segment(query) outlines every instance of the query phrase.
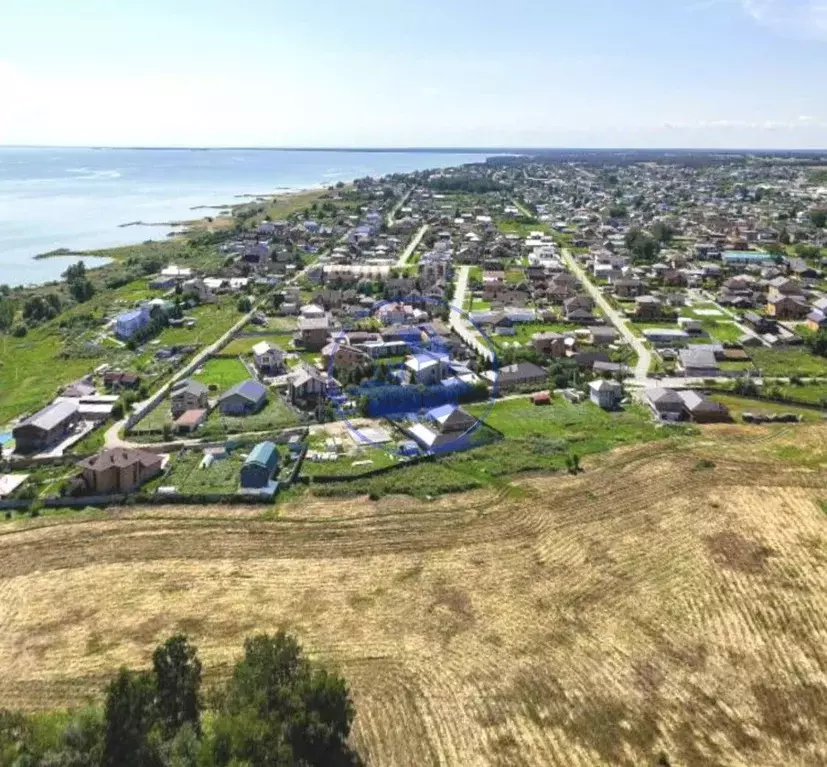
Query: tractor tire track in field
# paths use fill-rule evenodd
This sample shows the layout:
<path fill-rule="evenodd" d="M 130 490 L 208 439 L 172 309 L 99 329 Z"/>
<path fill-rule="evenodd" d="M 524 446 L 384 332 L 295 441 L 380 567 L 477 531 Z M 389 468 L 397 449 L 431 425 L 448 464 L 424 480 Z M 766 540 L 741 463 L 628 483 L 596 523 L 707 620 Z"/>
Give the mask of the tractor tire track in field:
<path fill-rule="evenodd" d="M 78 705 L 100 694 L 106 676 L 122 664 L 146 664 L 156 643 L 173 631 L 184 630 L 196 641 L 211 679 L 227 673 L 247 633 L 285 628 L 298 633 L 310 653 L 344 671 L 358 706 L 353 739 L 371 764 L 387 765 L 649 765 L 664 753 L 672 764 L 821 764 L 827 752 L 827 521 L 818 504 L 827 497 L 825 473 L 770 460 L 779 440 L 738 440 L 732 429 L 695 448 L 634 447 L 589 459 L 581 476 L 525 476 L 508 485 L 424 504 L 408 499 L 310 499 L 271 522 L 234 509 L 190 519 L 184 509 L 127 509 L 79 523 L 13 529 L 0 537 L 0 706 Z M 698 461 L 712 454 L 714 466 Z"/>

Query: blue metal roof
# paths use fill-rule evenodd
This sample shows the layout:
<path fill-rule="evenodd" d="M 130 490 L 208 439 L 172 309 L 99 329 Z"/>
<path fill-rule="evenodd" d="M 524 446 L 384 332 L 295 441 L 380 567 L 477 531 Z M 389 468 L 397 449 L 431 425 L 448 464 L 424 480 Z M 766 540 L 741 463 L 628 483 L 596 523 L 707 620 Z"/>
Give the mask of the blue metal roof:
<path fill-rule="evenodd" d="M 278 463 L 278 452 L 275 444 L 269 441 L 265 441 L 256 445 L 250 453 L 245 461 L 245 465 L 252 464 L 256 464 L 264 466 L 271 467 Z"/>
<path fill-rule="evenodd" d="M 220 396 L 222 400 L 236 394 L 252 402 L 257 402 L 265 396 L 267 390 L 265 386 L 259 382 L 252 379 L 248 379 L 232 387 Z"/>

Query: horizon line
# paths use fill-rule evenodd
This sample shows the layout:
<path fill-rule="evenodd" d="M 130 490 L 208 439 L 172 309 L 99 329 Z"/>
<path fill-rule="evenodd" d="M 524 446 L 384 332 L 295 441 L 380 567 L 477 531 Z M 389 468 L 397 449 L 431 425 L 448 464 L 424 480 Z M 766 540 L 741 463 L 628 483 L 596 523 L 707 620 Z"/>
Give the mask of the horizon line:
<path fill-rule="evenodd" d="M 528 146 L 250 146 L 223 145 L 219 146 L 179 145 L 110 145 L 100 144 L 78 145 L 44 144 L 0 144 L 0 149 L 62 149 L 95 150 L 166 151 L 282 151 L 311 152 L 383 152 L 387 153 L 424 152 L 470 154 L 512 153 L 525 154 L 536 152 L 655 152 L 756 153 L 764 154 L 777 152 L 802 154 L 827 153 L 827 148 L 791 148 L 779 147 L 765 148 L 743 147 L 638 147 Z"/>

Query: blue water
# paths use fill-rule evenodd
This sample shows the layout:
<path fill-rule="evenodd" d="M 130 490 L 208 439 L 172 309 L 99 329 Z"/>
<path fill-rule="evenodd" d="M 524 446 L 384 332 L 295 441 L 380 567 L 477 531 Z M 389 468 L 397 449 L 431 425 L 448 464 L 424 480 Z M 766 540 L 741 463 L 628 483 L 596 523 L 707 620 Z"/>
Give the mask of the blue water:
<path fill-rule="evenodd" d="M 35 255 L 60 248 L 99 249 L 163 238 L 170 232 L 168 227 L 118 227 L 131 221 L 164 222 L 202 217 L 217 211 L 192 209 L 201 205 L 227 205 L 244 201 L 239 195 L 260 195 L 317 186 L 325 186 L 361 177 L 452 166 L 484 160 L 485 155 L 418 152 L 367 152 L 267 150 L 167 150 L 0 148 L 0 284 L 35 284 L 57 279 L 75 258 L 33 261 Z M 95 259 L 84 258 L 89 266 Z"/>

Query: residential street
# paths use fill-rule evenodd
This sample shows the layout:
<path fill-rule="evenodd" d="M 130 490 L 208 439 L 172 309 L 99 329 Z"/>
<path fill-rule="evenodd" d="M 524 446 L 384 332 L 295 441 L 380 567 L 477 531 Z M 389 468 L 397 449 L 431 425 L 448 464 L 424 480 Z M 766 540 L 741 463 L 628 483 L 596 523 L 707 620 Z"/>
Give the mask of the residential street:
<path fill-rule="evenodd" d="M 635 381 L 642 382 L 646 381 L 651 361 L 651 353 L 646 347 L 641 339 L 634 335 L 623 318 L 618 311 L 614 309 L 598 288 L 591 281 L 585 271 L 577 262 L 567 249 L 562 249 L 562 255 L 563 261 L 573 274 L 580 279 L 584 287 L 615 327 L 634 349 L 639 357 L 634 370 Z"/>
<path fill-rule="evenodd" d="M 215 342 L 198 353 L 185 367 L 178 371 L 158 390 L 148 400 L 139 404 L 139 408 L 144 408 L 163 392 L 164 397 L 175 382 L 189 375 L 211 355 L 223 348 L 250 320 L 257 309 L 257 305 L 254 305 L 251 311 L 243 316 L 239 321 Z M 106 448 L 121 447 L 141 447 L 141 445 L 124 439 L 120 437 L 120 432 L 125 425 L 128 418 L 124 418 L 108 428 L 105 434 L 105 444 Z"/>
<path fill-rule="evenodd" d="M 457 271 L 456 286 L 451 308 L 449 321 L 452 328 L 460 337 L 464 343 L 487 359 L 494 361 L 494 354 L 487 344 L 474 334 L 465 319 L 462 309 L 465 303 L 471 266 L 460 266 Z"/>
<path fill-rule="evenodd" d="M 429 228 L 429 224 L 424 224 L 414 236 L 397 261 L 396 265 L 397 269 L 406 266 L 407 261 L 419 245 L 422 239 Z"/>
<path fill-rule="evenodd" d="M 412 186 L 400 199 L 390 212 L 387 214 L 386 221 L 388 227 L 392 226 L 399 211 L 407 202 L 413 190 Z"/>

